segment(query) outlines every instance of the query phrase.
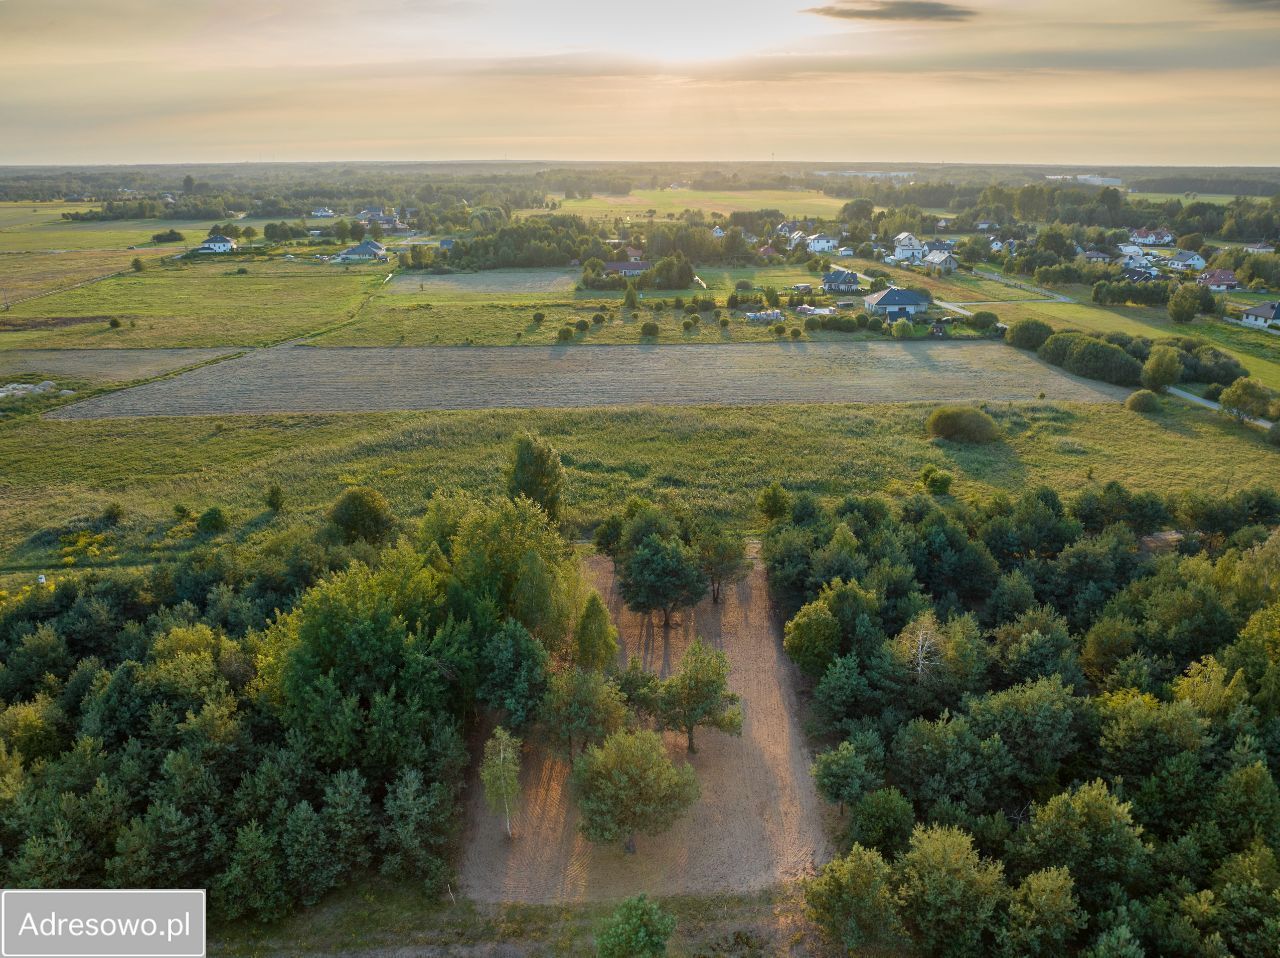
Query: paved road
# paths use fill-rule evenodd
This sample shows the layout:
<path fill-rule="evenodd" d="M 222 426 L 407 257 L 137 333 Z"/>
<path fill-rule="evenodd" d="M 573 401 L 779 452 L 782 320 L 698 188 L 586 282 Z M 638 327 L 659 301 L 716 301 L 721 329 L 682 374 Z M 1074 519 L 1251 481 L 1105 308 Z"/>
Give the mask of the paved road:
<path fill-rule="evenodd" d="M 1215 410 L 1221 411 L 1221 404 L 1204 398 L 1188 391 L 1175 387 L 1168 387 L 1169 393 L 1197 405 Z M 1274 424 L 1266 419 L 1246 417 L 1244 421 L 1264 429 L 1268 429 Z"/>

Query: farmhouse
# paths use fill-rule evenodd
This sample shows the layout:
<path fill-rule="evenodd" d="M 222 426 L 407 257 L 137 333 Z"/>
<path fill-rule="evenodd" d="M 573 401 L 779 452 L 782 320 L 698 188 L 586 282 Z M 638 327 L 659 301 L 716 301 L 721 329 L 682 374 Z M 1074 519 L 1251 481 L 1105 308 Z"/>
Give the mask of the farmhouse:
<path fill-rule="evenodd" d="M 232 240 L 219 234 L 210 236 L 198 247 L 190 251 L 197 254 L 212 253 L 226 253 L 235 251 L 238 245 Z"/>
<path fill-rule="evenodd" d="M 864 298 L 864 305 L 873 314 L 886 316 L 890 318 L 906 318 L 925 311 L 931 306 L 928 298 L 917 292 L 896 287 L 889 287 Z"/>
<path fill-rule="evenodd" d="M 1259 254 L 1271 254 L 1276 252 L 1276 247 L 1270 243 L 1264 242 L 1258 242 L 1244 246 L 1244 250 L 1246 254 L 1254 255 Z"/>
<path fill-rule="evenodd" d="M 1105 263 L 1109 261 L 1110 257 L 1105 253 L 1094 250 L 1083 252 L 1083 257 L 1087 263 Z"/>
<path fill-rule="evenodd" d="M 940 269 L 944 272 L 949 273 L 958 268 L 958 262 L 955 256 L 949 251 L 935 251 L 927 254 L 922 261 L 924 265 L 932 269 Z"/>
<path fill-rule="evenodd" d="M 1168 263 L 1170 268 L 1178 271 L 1201 270 L 1205 268 L 1206 262 L 1198 252 L 1182 250 L 1173 256 Z"/>
<path fill-rule="evenodd" d="M 1237 289 L 1239 284 L 1234 271 L 1227 269 L 1214 269 L 1202 273 L 1197 279 L 1198 285 L 1205 286 L 1214 292 L 1220 292 Z"/>
<path fill-rule="evenodd" d="M 1247 326 L 1276 332 L 1280 332 L 1280 302 L 1270 302 L 1257 305 L 1244 311 L 1242 315 L 1242 323 Z"/>
<path fill-rule="evenodd" d="M 615 274 L 627 277 L 639 276 L 650 268 L 650 263 L 642 260 L 606 263 L 604 267 L 605 274 Z"/>
<path fill-rule="evenodd" d="M 923 258 L 925 251 L 923 244 L 912 234 L 908 232 L 903 232 L 894 237 L 894 256 L 896 260 L 916 261 Z"/>
<path fill-rule="evenodd" d="M 1134 244 L 1150 246 L 1159 245 L 1169 245 L 1173 243 L 1175 238 L 1167 228 L 1159 228 L 1150 230 L 1142 228 L 1130 231 L 1130 237 Z"/>
<path fill-rule="evenodd" d="M 825 233 L 817 233 L 807 237 L 807 242 L 808 250 L 813 253 L 832 252 L 837 248 L 838 242 L 838 238 Z"/>
<path fill-rule="evenodd" d="M 822 285 L 825 292 L 855 292 L 859 286 L 859 280 L 856 272 L 840 268 L 834 268 L 823 276 Z"/>
<path fill-rule="evenodd" d="M 333 261 L 342 262 L 358 262 L 383 261 L 387 260 L 387 252 L 385 247 L 374 239 L 366 239 L 357 245 L 349 248 L 336 255 Z"/>

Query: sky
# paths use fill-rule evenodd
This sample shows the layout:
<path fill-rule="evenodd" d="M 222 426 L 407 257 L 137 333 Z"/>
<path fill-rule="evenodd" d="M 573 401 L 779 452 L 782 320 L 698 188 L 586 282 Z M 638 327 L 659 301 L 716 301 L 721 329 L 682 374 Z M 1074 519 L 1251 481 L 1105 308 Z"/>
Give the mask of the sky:
<path fill-rule="evenodd" d="M 0 164 L 356 160 L 791 160 L 869 162 L 989 162 L 1112 165 L 1280 165 L 1280 0 L 643 0 L 626 3 L 530 0 L 0 0 Z"/>

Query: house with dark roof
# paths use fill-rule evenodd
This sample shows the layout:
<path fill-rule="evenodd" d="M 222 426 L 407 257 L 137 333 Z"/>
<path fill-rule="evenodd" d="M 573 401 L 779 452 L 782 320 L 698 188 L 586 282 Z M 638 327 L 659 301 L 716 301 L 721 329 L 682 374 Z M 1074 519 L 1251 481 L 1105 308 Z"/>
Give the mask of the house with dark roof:
<path fill-rule="evenodd" d="M 934 239 L 929 241 L 924 242 L 924 249 L 926 254 L 936 252 L 954 252 L 956 245 L 955 241 Z"/>
<path fill-rule="evenodd" d="M 1267 254 L 1276 253 L 1276 248 L 1274 244 L 1266 242 L 1259 242 L 1250 244 L 1244 247 L 1245 253 L 1250 255 Z"/>
<path fill-rule="evenodd" d="M 386 248 L 380 243 L 372 239 L 365 239 L 360 243 L 345 250 L 336 255 L 333 259 L 338 262 L 360 262 L 385 261 L 388 257 Z"/>
<path fill-rule="evenodd" d="M 1240 286 L 1234 270 L 1224 269 L 1214 269 L 1202 273 L 1197 279 L 1197 284 L 1208 288 L 1213 292 L 1221 292 L 1236 289 Z"/>
<path fill-rule="evenodd" d="M 232 239 L 220 234 L 216 234 L 207 237 L 200 246 L 190 251 L 194 254 L 221 253 L 235 252 L 237 245 Z"/>
<path fill-rule="evenodd" d="M 1154 281 L 1155 277 L 1150 271 L 1138 268 L 1126 268 L 1121 271 L 1121 277 L 1125 282 L 1134 283 L 1144 283 Z"/>
<path fill-rule="evenodd" d="M 1185 250 L 1181 250 L 1168 261 L 1169 268 L 1179 271 L 1200 270 L 1205 268 L 1206 264 L 1205 260 L 1198 252 Z"/>
<path fill-rule="evenodd" d="M 640 260 L 639 261 L 611 262 L 604 264 L 604 271 L 606 275 L 615 274 L 626 277 L 633 277 L 638 276 L 650 269 L 650 262 Z"/>
<path fill-rule="evenodd" d="M 959 263 L 955 256 L 949 251 L 943 250 L 929 252 L 921 261 L 922 265 L 930 269 L 939 269 L 946 273 L 950 273 L 959 267 Z"/>
<path fill-rule="evenodd" d="M 1268 302 L 1246 309 L 1242 315 L 1242 323 L 1249 327 L 1267 330 L 1273 332 L 1280 333 L 1280 302 Z"/>
<path fill-rule="evenodd" d="M 859 280 L 857 272 L 837 267 L 823 275 L 822 285 L 825 292 L 855 292 L 859 287 Z"/>
<path fill-rule="evenodd" d="M 891 286 L 865 297 L 863 301 L 867 310 L 876 315 L 886 316 L 891 319 L 908 318 L 916 314 L 925 312 L 931 304 L 927 297 L 916 291 Z"/>
<path fill-rule="evenodd" d="M 1083 253 L 1082 256 L 1087 263 L 1105 263 L 1111 259 L 1106 253 L 1095 250 L 1090 250 Z"/>

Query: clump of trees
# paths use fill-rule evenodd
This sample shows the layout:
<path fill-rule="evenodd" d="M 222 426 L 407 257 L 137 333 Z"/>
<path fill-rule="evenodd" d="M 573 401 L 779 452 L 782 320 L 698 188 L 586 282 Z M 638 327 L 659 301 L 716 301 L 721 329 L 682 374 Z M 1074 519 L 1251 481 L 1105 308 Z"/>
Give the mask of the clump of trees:
<path fill-rule="evenodd" d="M 821 794 L 847 811 L 844 851 L 805 886 L 809 915 L 838 950 L 910 948 L 921 954 L 975 955 L 1168 954 L 1221 950 L 1234 954 L 1265 954 L 1280 897 L 1276 853 L 1280 845 L 1280 701 L 1272 691 L 1280 676 L 1280 657 L 1268 651 L 1280 620 L 1280 494 L 1263 486 L 1234 493 L 1134 493 L 1115 483 L 1085 488 L 1067 500 L 1045 487 L 969 505 L 916 495 L 895 501 L 853 495 L 832 504 L 770 488 L 760 497 L 770 523 L 761 548 L 775 596 L 787 612 L 785 650 L 815 679 L 810 706 L 815 732 L 825 744 L 812 769 Z M 1177 530 L 1181 544 L 1173 554 L 1147 551 L 1140 538 L 1158 530 Z"/>

